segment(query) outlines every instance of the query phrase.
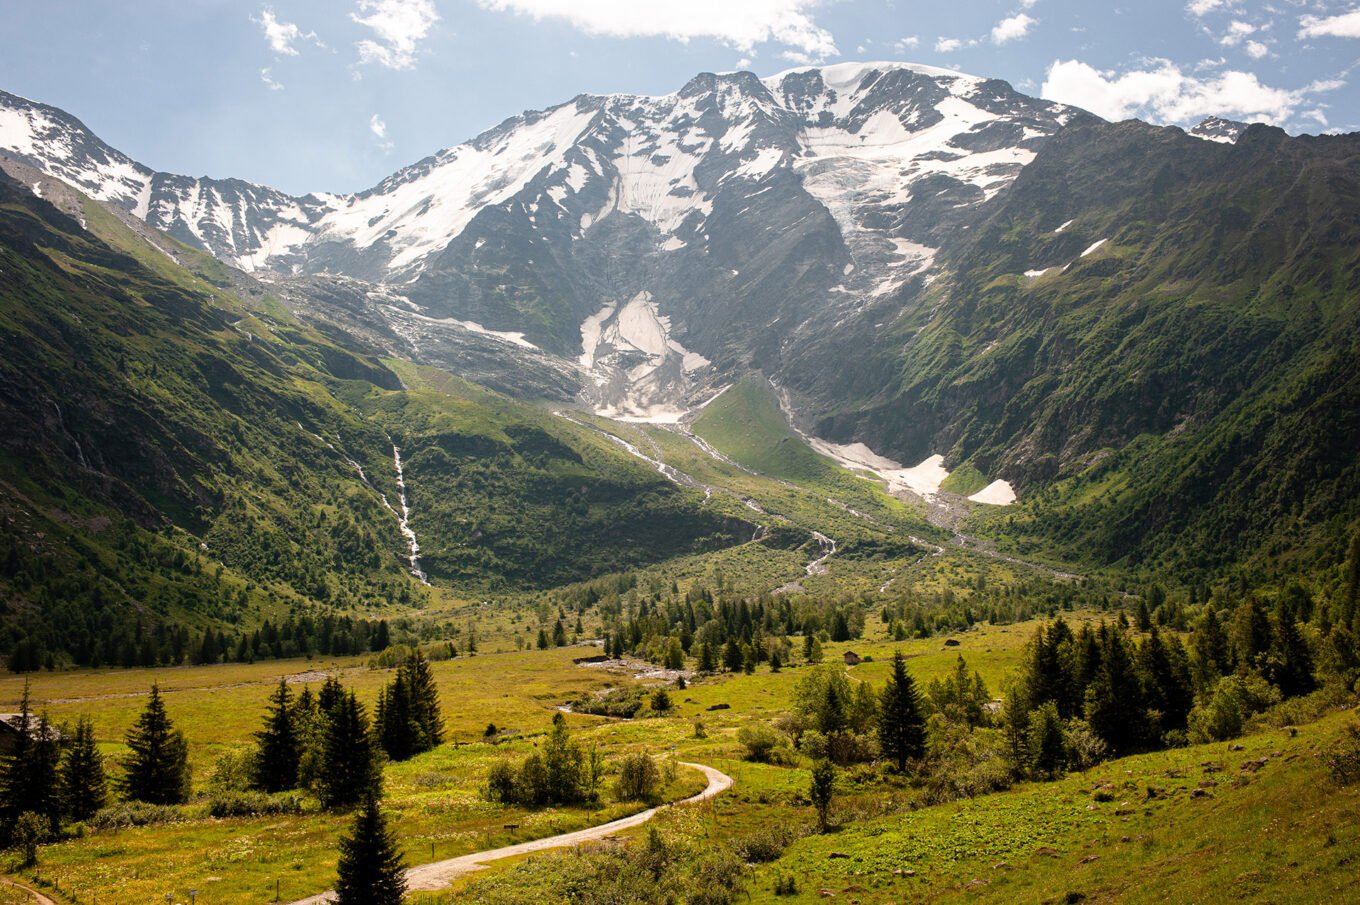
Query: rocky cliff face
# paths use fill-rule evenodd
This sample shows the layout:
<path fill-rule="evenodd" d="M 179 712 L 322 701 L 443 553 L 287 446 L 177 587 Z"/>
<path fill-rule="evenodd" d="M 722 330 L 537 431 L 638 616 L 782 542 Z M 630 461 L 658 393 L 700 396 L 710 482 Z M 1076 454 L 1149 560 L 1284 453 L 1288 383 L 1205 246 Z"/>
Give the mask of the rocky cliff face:
<path fill-rule="evenodd" d="M 63 112 L 10 95 L 0 96 L 0 145 L 13 155 L 246 270 L 288 276 L 340 276 L 374 285 L 370 306 L 352 317 L 314 301 L 316 316 L 363 322 L 407 354 L 458 367 L 461 349 L 487 361 L 474 369 L 493 383 L 534 395 L 581 396 L 602 412 L 621 417 L 675 419 L 749 367 L 776 369 L 792 336 L 851 320 L 911 283 L 928 281 L 936 253 L 1015 177 L 1046 139 L 1082 113 L 1018 94 L 1002 82 L 904 64 L 851 64 L 794 71 L 762 81 L 749 73 L 699 75 L 677 93 L 662 97 L 582 96 L 558 107 L 514 117 L 472 141 L 425 159 L 358 195 L 291 198 L 258 185 L 156 174 L 107 146 Z M 537 378 L 519 378 L 529 359 Z M 312 299 L 305 280 L 293 296 Z"/>

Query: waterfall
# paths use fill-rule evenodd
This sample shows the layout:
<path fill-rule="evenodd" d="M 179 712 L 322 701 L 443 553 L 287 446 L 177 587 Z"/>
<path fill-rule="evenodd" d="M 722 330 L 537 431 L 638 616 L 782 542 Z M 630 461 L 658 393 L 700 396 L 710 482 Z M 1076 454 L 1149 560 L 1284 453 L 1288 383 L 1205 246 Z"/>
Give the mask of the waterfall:
<path fill-rule="evenodd" d="M 396 475 L 396 482 L 399 492 L 400 513 L 397 513 L 400 531 L 406 539 L 409 547 L 410 573 L 423 583 L 428 585 L 427 576 L 419 567 L 419 545 L 416 535 L 409 525 L 410 508 L 409 508 L 403 469 L 399 448 L 393 443 L 393 456 Z"/>

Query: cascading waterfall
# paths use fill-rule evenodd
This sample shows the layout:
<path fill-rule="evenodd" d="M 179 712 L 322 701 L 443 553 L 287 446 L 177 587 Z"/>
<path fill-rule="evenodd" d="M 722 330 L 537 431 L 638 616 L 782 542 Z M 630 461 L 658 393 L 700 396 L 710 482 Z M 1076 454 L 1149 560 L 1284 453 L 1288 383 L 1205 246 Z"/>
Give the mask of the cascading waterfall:
<path fill-rule="evenodd" d="M 396 477 L 396 482 L 399 492 L 400 513 L 397 514 L 401 532 L 408 542 L 410 573 L 423 583 L 428 585 L 427 575 L 419 568 L 419 546 L 416 534 L 409 524 L 410 511 L 399 448 L 393 443 L 393 455 Z"/>

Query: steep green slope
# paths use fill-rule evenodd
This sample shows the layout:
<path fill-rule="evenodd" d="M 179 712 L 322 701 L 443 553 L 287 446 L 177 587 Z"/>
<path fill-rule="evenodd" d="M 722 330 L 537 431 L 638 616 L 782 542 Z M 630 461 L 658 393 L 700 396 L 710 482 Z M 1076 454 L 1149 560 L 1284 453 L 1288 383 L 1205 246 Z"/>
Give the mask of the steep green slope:
<path fill-rule="evenodd" d="M 693 425 L 694 432 L 742 465 L 768 475 L 801 484 L 834 484 L 843 478 L 840 469 L 833 461 L 816 453 L 791 429 L 770 388 L 754 376 L 739 381 L 705 407 Z"/>
<path fill-rule="evenodd" d="M 400 394 L 375 393 L 365 405 L 397 438 L 406 462 L 413 526 L 421 540 L 423 565 L 430 574 L 466 587 L 539 589 L 739 543 L 752 537 L 754 525 L 696 505 L 703 497 L 680 489 L 641 460 L 626 455 L 599 435 L 565 419 L 509 399 L 437 370 L 392 362 L 411 390 Z"/>
<path fill-rule="evenodd" d="M 407 544 L 399 529 L 394 444 L 409 446 L 408 487 L 432 579 L 462 586 L 535 587 L 733 542 L 723 519 L 698 510 L 696 500 L 628 459 L 531 409 L 487 394 L 407 393 L 388 366 L 353 353 L 299 325 L 269 299 L 249 302 L 220 288 L 211 260 L 194 260 L 199 275 L 181 268 L 101 208 L 84 201 L 83 226 L 7 178 L 0 179 L 0 475 L 0 652 L 25 644 L 25 659 L 115 663 L 148 648 L 160 660 L 185 648 L 183 627 L 247 628 L 264 615 L 419 603 L 426 593 L 407 572 Z M 589 553 L 569 562 L 565 544 L 585 546 Z"/>
<path fill-rule="evenodd" d="M 1289 138 L 1278 130 L 1255 126 L 1233 147 L 1199 141 L 1177 131 L 1132 123 L 1075 126 L 1047 144 L 986 223 L 947 256 L 948 271 L 903 315 L 859 370 L 894 359 L 896 375 L 883 392 L 859 390 L 860 407 L 822 420 L 823 435 L 856 435 L 908 459 L 942 451 L 951 467 L 965 465 L 1012 480 L 1027 503 L 1018 513 L 994 514 L 998 537 L 1022 535 L 1030 546 L 1061 544 L 1074 557 L 1101 563 L 1171 566 L 1192 577 L 1265 557 L 1337 558 L 1345 529 L 1360 517 L 1360 467 L 1354 447 L 1360 420 L 1360 138 Z"/>

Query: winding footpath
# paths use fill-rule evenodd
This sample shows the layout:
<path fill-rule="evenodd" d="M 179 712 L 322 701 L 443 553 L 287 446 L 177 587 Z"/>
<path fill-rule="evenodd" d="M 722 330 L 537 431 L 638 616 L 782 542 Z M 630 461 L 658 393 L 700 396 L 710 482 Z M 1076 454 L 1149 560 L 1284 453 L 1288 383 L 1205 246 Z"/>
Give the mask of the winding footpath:
<path fill-rule="evenodd" d="M 406 874 L 408 891 L 433 891 L 448 887 L 453 880 L 486 867 L 492 862 L 511 857 L 562 848 L 572 847 L 606 838 L 616 833 L 645 824 L 660 811 L 668 807 L 698 803 L 711 799 L 731 787 L 733 781 L 731 777 L 713 768 L 701 764 L 681 762 L 681 766 L 693 767 L 706 775 L 708 783 L 703 791 L 682 801 L 645 810 L 636 814 L 593 827 L 499 848 L 416 866 L 408 869 Z M 333 890 L 294 902 L 289 905 L 326 905 L 332 901 Z"/>

